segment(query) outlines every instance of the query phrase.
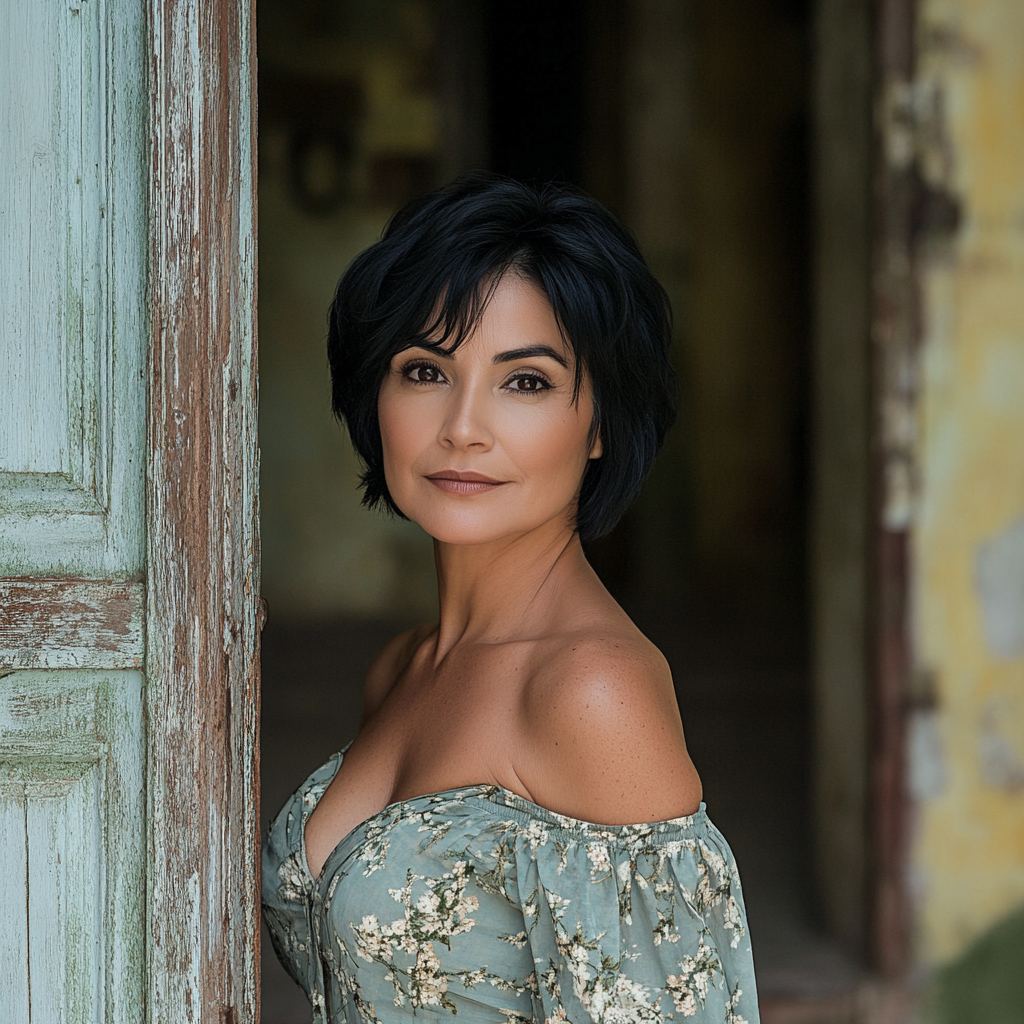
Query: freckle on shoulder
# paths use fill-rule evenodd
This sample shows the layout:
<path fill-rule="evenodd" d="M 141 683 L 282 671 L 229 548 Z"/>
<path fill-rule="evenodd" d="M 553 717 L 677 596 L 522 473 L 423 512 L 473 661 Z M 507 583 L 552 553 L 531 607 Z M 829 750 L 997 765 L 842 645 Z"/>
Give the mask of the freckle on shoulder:
<path fill-rule="evenodd" d="M 551 652 L 531 681 L 527 709 L 530 763 L 524 767 L 531 789 L 551 802 L 547 806 L 573 816 L 609 824 L 657 820 L 693 812 L 701 798 L 700 780 L 688 755 L 668 664 L 659 650 L 637 631 L 637 635 L 592 635 L 561 643 L 560 654 Z M 628 779 L 628 794 L 617 789 Z"/>
<path fill-rule="evenodd" d="M 527 701 L 534 713 L 550 722 L 553 716 L 563 718 L 568 717 L 599 727 L 610 727 L 618 723 L 640 726 L 648 715 L 678 717 L 670 669 L 660 651 L 638 632 L 637 638 L 623 637 L 590 636 L 548 651 L 535 667 L 527 692 Z"/>

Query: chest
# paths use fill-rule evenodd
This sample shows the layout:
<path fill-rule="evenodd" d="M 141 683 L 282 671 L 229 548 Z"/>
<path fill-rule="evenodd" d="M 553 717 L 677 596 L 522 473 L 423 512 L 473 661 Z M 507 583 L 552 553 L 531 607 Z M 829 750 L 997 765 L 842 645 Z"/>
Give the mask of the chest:
<path fill-rule="evenodd" d="M 391 770 L 392 800 L 479 782 L 508 783 L 509 768 L 521 747 L 523 666 L 494 653 L 461 660 L 439 672 L 409 672 L 400 679 L 360 735 L 360 742 L 375 754 L 373 759 L 384 771 Z"/>
<path fill-rule="evenodd" d="M 313 923 L 315 942 L 326 973 L 332 1003 L 342 998 L 342 989 L 357 995 L 359 1000 L 386 1009 L 397 1002 L 414 1010 L 432 1006 L 451 1010 L 462 1007 L 462 1016 L 496 1022 L 509 1019 L 499 1008 L 514 1008 L 522 1017 L 531 1017 L 533 959 L 525 942 L 510 943 L 505 936 L 524 934 L 527 926 L 520 905 L 505 894 L 516 890 L 515 864 L 497 865 L 492 851 L 501 837 L 464 806 L 429 808 L 426 802 L 416 802 L 417 811 L 392 817 L 386 814 L 357 830 L 346 842 L 338 862 L 314 896 Z"/>
<path fill-rule="evenodd" d="M 454 664 L 437 673 L 407 672 L 396 684 L 347 751 L 344 764 L 317 806 L 305 830 L 309 865 L 316 872 L 336 845 L 361 823 L 395 801 L 481 783 L 496 784 L 516 792 L 522 788 L 514 767 L 521 747 L 520 696 L 516 672 L 509 672 L 509 665 L 487 664 L 488 658 L 483 662 Z"/>

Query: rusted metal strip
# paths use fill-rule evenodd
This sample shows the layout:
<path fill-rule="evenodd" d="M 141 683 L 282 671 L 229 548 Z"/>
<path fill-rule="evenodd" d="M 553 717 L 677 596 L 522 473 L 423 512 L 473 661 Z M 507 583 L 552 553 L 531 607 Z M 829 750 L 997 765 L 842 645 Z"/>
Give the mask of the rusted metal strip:
<path fill-rule="evenodd" d="M 141 667 L 144 653 L 143 637 L 144 585 L 138 582 L 96 580 L 7 578 L 0 580 L 0 669 L 127 669 Z"/>
<path fill-rule="evenodd" d="M 259 906 L 258 847 L 258 539 L 255 316 L 254 7 L 252 0 L 154 0 L 150 5 L 151 99 L 149 467 L 147 475 L 148 518 L 147 689 L 149 724 L 148 827 L 149 840 L 148 1021 L 166 1023 L 258 1022 Z"/>

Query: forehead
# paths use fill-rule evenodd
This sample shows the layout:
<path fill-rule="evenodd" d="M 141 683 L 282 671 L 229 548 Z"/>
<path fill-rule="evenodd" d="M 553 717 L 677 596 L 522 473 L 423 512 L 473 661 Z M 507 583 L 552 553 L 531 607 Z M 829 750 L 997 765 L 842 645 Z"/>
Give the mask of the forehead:
<path fill-rule="evenodd" d="M 490 291 L 474 332 L 488 339 L 492 335 L 536 336 L 541 340 L 561 348 L 564 344 L 555 314 L 548 297 L 539 286 L 514 274 L 505 274 Z"/>
<path fill-rule="evenodd" d="M 468 331 L 453 346 L 442 342 L 444 335 L 443 318 L 439 309 L 437 319 L 441 321 L 427 337 L 440 343 L 457 358 L 460 351 L 467 349 L 478 355 L 543 346 L 553 350 L 568 365 L 574 360 L 572 347 L 564 336 L 548 297 L 540 286 L 516 273 L 509 271 L 496 280 L 482 282 L 480 298 L 482 307 Z"/>

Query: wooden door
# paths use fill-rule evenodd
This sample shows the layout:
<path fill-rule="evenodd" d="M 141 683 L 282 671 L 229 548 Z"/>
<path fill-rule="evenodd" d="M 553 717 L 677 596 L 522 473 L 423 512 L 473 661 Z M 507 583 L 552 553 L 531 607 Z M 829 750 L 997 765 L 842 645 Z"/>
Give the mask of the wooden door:
<path fill-rule="evenodd" d="M 255 429 L 253 139 L 250 99 L 252 70 L 252 5 L 233 1 L 180 4 L 134 0 L 5 0 L 0 10 L 0 732 L 0 1022 L 240 1021 L 257 1019 L 258 907 L 257 864 L 258 566 Z"/>

